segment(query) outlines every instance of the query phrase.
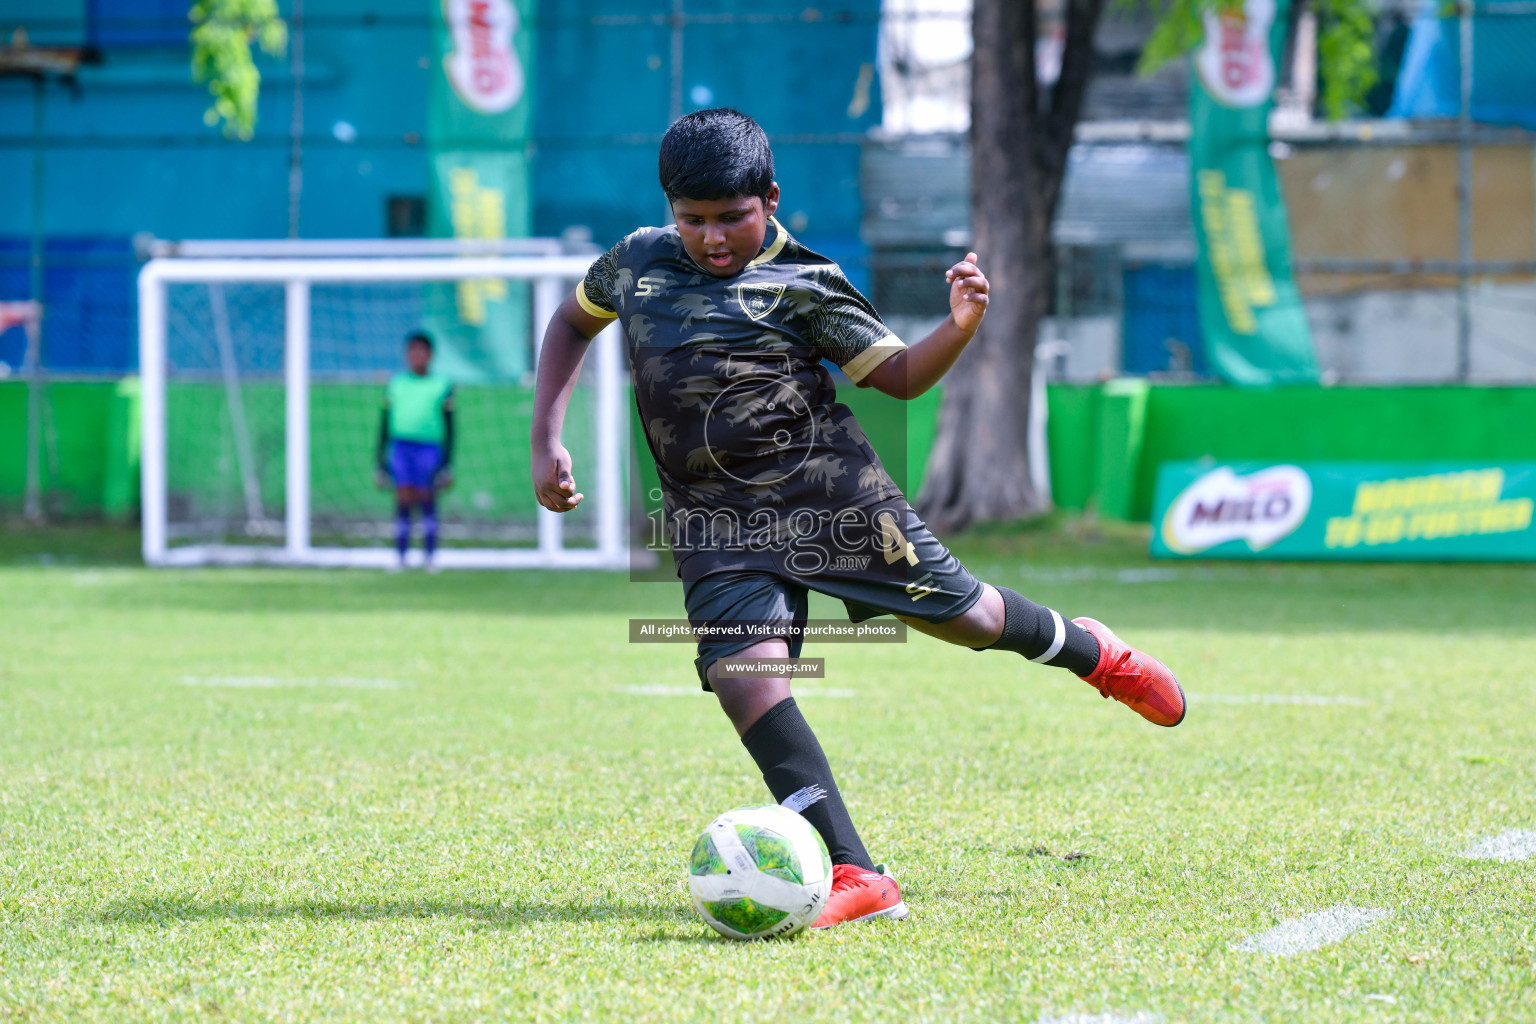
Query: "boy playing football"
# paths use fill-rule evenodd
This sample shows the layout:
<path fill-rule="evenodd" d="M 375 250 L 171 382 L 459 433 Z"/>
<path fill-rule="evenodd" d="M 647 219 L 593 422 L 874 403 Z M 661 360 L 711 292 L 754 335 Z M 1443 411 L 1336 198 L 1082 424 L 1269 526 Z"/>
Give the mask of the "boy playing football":
<path fill-rule="evenodd" d="M 722 659 L 798 658 L 810 589 L 840 599 L 854 622 L 889 613 L 928 635 L 975 650 L 1008 650 L 1036 662 L 1065 668 L 1158 725 L 1177 726 L 1184 716 L 1184 696 L 1173 674 L 1158 661 L 1127 646 L 1096 619 L 1066 619 L 1006 588 L 980 582 L 927 530 L 883 468 L 821 361 L 831 360 L 856 384 L 909 400 L 933 386 L 958 358 L 985 315 L 989 287 L 973 253 L 948 271 L 950 317 L 911 348 L 895 337 L 835 264 L 798 244 L 773 217 L 779 198 L 768 140 L 753 119 L 730 109 L 689 114 L 671 125 L 661 144 L 659 172 L 676 224 L 635 231 L 597 261 L 548 326 L 539 363 L 532 440 L 533 483 L 541 506 L 566 513 L 581 502 L 561 436 L 564 413 L 589 340 L 616 318 L 623 326 L 639 412 L 662 485 L 668 535 L 693 626 L 750 623 L 761 630 L 752 638 L 701 635 L 696 666 L 703 688 L 714 692 L 775 798 L 800 810 L 825 839 L 834 864 L 833 890 L 815 927 L 908 914 L 896 881 L 872 861 L 852 823 L 822 749 L 792 696 L 787 677 L 741 677 Z"/>
<path fill-rule="evenodd" d="M 425 566 L 429 572 L 435 570 L 434 558 L 438 539 L 437 494 L 452 483 L 450 467 L 454 436 L 452 384 L 447 378 L 429 373 L 433 354 L 433 339 L 423 331 L 416 331 L 407 338 L 406 351 L 407 371 L 394 374 L 386 388 L 376 453 L 377 474 L 380 487 L 393 486 L 396 499 L 396 545 L 400 567 L 404 568 L 410 544 L 413 507 L 421 507 Z"/>

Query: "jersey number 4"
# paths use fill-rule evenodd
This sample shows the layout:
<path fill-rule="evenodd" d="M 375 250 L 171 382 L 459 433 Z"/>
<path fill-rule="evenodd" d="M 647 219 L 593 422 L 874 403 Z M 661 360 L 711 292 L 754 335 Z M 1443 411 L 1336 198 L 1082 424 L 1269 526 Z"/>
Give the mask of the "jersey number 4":
<path fill-rule="evenodd" d="M 876 517 L 880 529 L 879 544 L 887 564 L 893 564 L 905 559 L 911 566 L 920 564 L 913 545 L 907 540 L 896 522 L 894 515 L 886 513 Z M 932 581 L 934 575 L 930 572 L 917 581 L 909 583 L 905 588 L 915 602 L 933 593 L 933 588 L 927 585 Z"/>

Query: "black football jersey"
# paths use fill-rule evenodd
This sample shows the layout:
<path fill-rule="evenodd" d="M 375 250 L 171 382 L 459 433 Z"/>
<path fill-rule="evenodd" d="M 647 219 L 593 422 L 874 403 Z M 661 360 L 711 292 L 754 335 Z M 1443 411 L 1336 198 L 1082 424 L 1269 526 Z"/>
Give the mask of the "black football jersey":
<path fill-rule="evenodd" d="M 762 252 L 737 275 L 723 279 L 707 272 L 688 256 L 675 227 L 640 229 L 596 260 L 576 294 L 580 304 L 591 316 L 618 320 L 623 329 L 640 419 L 662 483 L 669 538 L 683 579 L 696 578 L 716 569 L 774 562 L 770 533 L 821 531 L 840 510 L 865 508 L 901 496 L 850 410 L 837 402 L 834 380 L 822 360 L 836 364 L 855 383 L 904 347 L 836 264 L 801 245 L 772 218 Z"/>

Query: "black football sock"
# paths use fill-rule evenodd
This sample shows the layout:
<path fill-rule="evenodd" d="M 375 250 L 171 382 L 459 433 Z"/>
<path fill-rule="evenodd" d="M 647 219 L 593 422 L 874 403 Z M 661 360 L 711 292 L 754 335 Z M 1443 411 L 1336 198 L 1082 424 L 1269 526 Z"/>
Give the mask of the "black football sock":
<path fill-rule="evenodd" d="M 1029 660 L 1055 667 L 1065 667 L 1081 677 L 1090 675 L 1099 663 L 1100 649 L 1097 639 L 1090 633 L 1053 610 L 1036 604 L 1006 587 L 996 587 L 1004 602 L 1005 620 L 1000 638 L 989 647 L 975 650 L 1005 650 L 1019 653 Z"/>
<path fill-rule="evenodd" d="M 792 696 L 774 705 L 745 732 L 741 741 L 762 772 L 763 778 L 775 800 L 781 802 L 798 795 L 791 803 L 819 832 L 826 844 L 833 863 L 850 863 L 871 871 L 874 866 L 852 823 L 821 747 Z"/>
<path fill-rule="evenodd" d="M 410 504 L 398 503 L 396 511 L 396 548 L 400 558 L 404 559 L 409 548 L 412 516 Z"/>
<path fill-rule="evenodd" d="M 423 545 L 426 557 L 430 561 L 434 556 L 437 546 L 439 526 L 435 499 L 430 499 L 422 503 Z"/>

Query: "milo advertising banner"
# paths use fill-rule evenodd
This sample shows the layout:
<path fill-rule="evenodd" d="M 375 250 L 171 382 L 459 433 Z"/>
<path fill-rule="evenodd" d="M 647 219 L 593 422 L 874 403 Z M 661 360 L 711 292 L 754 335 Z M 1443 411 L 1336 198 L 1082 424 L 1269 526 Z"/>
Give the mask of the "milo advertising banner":
<path fill-rule="evenodd" d="M 1192 207 L 1197 243 L 1198 313 L 1208 361 L 1226 380 L 1254 385 L 1316 380 L 1317 366 L 1308 325 L 1292 273 L 1287 217 L 1276 171 L 1268 151 L 1268 123 L 1287 23 L 1288 0 L 1248 0 L 1235 10 L 1204 14 L 1204 40 L 1193 55 L 1190 94 Z"/>
<path fill-rule="evenodd" d="M 528 25 L 536 0 L 442 0 L 435 5 L 437 59 L 432 77 L 428 131 L 431 176 L 427 227 L 432 236 L 465 239 L 498 239 L 529 235 L 531 222 L 531 180 L 528 153 L 531 106 L 529 94 L 531 42 Z M 439 341 L 440 359 L 435 369 L 459 381 L 518 378 L 528 371 L 528 285 L 496 279 L 428 286 L 426 326 Z"/>
<path fill-rule="evenodd" d="M 1159 557 L 1271 559 L 1536 561 L 1536 532 L 1532 523 L 1536 502 L 1536 463 L 1488 464 L 1318 463 L 1300 465 L 1175 463 L 1161 466 L 1154 500 L 1152 554 Z"/>

